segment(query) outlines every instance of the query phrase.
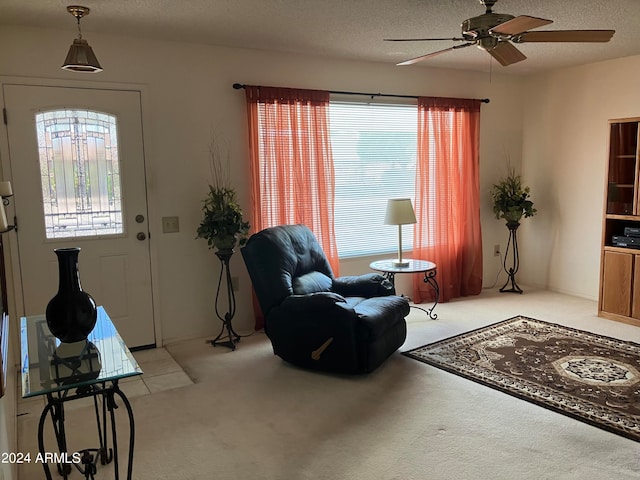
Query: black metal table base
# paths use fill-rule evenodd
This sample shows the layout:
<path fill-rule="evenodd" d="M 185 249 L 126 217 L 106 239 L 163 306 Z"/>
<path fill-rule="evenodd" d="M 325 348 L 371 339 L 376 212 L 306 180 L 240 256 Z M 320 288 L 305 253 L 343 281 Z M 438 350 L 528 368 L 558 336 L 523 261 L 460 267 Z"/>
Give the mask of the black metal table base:
<path fill-rule="evenodd" d="M 108 385 L 106 383 L 90 385 L 84 389 L 77 389 L 75 393 L 70 395 L 64 390 L 59 392 L 46 394 L 48 402 L 41 415 L 38 428 L 38 444 L 41 458 L 47 459 L 44 441 L 44 427 L 47 416 L 51 416 L 52 424 L 59 454 L 56 460 L 56 466 L 59 474 L 66 480 L 74 467 L 87 479 L 94 479 L 97 472 L 97 464 L 105 465 L 114 462 L 114 479 L 119 480 L 119 463 L 115 411 L 118 407 L 115 400 L 116 395 L 120 398 L 128 414 L 130 431 L 126 480 L 132 480 L 135 428 L 132 408 L 127 398 L 119 388 L 117 379 Z M 86 397 L 93 397 L 99 443 L 99 448 L 89 448 L 73 453 L 68 453 L 65 425 L 64 402 Z M 48 461 L 42 463 L 47 480 L 52 480 Z M 110 419 L 111 440 L 113 447 L 108 446 L 107 415 Z M 102 408 L 99 407 L 98 397 L 102 397 Z"/>
<path fill-rule="evenodd" d="M 426 313 L 432 320 L 436 320 L 438 318 L 436 313 L 434 311 L 439 301 L 439 297 L 440 293 L 439 285 L 436 279 L 437 270 L 433 269 L 425 272 L 423 281 L 428 284 L 434 289 L 435 295 L 435 299 L 434 303 L 430 308 L 426 309 L 415 305 L 411 305 L 411 308 L 415 308 L 420 310 Z M 386 272 L 382 275 L 387 279 L 395 286 L 395 272 Z"/>
<path fill-rule="evenodd" d="M 431 271 L 425 272 L 424 282 L 430 285 L 434 289 L 435 295 L 435 301 L 433 305 L 430 309 L 426 310 L 430 318 L 434 320 L 437 319 L 437 315 L 433 311 L 437 305 L 439 301 L 440 291 L 439 286 L 436 279 L 436 275 L 437 271 L 433 270 Z"/>
<path fill-rule="evenodd" d="M 232 320 L 235 314 L 236 308 L 235 296 L 233 286 L 229 265 L 230 259 L 234 252 L 231 248 L 231 250 L 219 250 L 215 253 L 221 261 L 221 267 L 215 302 L 215 309 L 216 315 L 222 322 L 222 328 L 217 337 L 209 342 L 214 346 L 223 346 L 235 351 L 236 345 L 240 340 L 240 335 L 235 332 L 232 325 Z M 227 299 L 227 311 L 223 316 L 219 308 L 220 292 L 223 281 L 223 275 L 226 279 Z"/>

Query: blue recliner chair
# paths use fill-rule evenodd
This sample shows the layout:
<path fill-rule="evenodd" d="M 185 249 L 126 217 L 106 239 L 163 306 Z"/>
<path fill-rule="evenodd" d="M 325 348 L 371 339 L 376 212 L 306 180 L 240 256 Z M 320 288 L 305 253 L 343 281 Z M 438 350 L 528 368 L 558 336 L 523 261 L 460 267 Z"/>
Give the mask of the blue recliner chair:
<path fill-rule="evenodd" d="M 364 373 L 373 371 L 403 344 L 406 338 L 406 316 L 409 312 L 409 303 L 404 297 L 396 296 L 393 285 L 381 275 L 374 273 L 357 276 L 335 278 L 326 257 L 313 233 L 305 225 L 285 225 L 266 229 L 251 236 L 241 251 L 265 319 L 265 332 L 271 341 L 275 354 L 290 363 L 304 368 L 341 373 Z"/>

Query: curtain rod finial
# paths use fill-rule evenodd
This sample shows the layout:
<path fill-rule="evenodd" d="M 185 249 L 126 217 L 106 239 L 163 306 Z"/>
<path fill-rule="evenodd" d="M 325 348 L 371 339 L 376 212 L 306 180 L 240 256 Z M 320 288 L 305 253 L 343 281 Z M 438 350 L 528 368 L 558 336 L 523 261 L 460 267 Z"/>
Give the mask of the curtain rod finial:
<path fill-rule="evenodd" d="M 244 88 L 244 85 L 243 85 L 239 83 L 234 83 L 233 86 L 233 88 L 237 90 L 240 89 Z"/>

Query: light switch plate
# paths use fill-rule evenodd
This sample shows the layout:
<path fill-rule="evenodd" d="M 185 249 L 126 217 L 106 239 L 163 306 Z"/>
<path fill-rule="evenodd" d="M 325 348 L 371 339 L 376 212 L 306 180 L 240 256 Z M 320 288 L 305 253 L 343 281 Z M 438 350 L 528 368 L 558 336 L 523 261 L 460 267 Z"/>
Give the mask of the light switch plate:
<path fill-rule="evenodd" d="M 179 232 L 179 217 L 175 216 L 170 217 L 162 217 L 162 229 L 163 233 L 174 233 Z"/>

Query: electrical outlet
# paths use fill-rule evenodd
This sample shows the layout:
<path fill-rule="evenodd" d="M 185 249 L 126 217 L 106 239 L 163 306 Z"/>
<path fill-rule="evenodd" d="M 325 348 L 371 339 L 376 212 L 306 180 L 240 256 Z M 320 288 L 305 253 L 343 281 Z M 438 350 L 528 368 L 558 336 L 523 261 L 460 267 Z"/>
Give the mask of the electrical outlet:
<path fill-rule="evenodd" d="M 162 229 L 163 233 L 174 233 L 179 232 L 179 217 L 175 216 L 170 217 L 162 217 Z"/>
<path fill-rule="evenodd" d="M 499 244 L 495 244 L 494 247 L 494 256 L 500 256 L 500 246 Z"/>

